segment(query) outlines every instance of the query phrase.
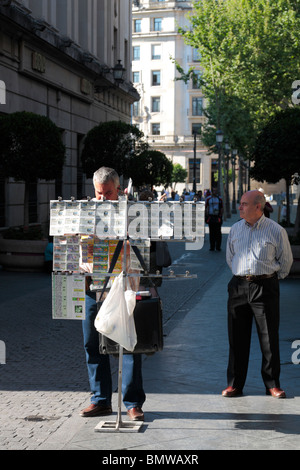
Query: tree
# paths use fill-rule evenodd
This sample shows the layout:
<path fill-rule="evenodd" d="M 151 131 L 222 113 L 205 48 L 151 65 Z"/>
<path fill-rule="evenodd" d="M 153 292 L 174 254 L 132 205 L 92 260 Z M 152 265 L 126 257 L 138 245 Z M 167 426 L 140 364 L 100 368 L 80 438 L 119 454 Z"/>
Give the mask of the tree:
<path fill-rule="evenodd" d="M 202 74 L 200 84 L 206 96 L 214 100 L 218 111 L 221 95 L 235 96 L 243 101 L 257 127 L 261 127 L 267 119 L 282 107 L 286 107 L 290 103 L 291 93 L 291 86 L 295 78 L 295 71 L 300 70 L 300 23 L 299 0 L 202 0 L 195 2 L 193 12 L 188 16 L 190 23 L 189 28 L 178 28 L 185 42 L 198 50 L 201 56 L 201 64 Z M 220 113 L 217 113 L 217 127 L 219 128 Z"/>
<path fill-rule="evenodd" d="M 219 107 L 217 110 L 215 100 L 212 99 L 208 101 L 207 107 L 204 111 L 207 120 L 202 129 L 202 142 L 216 153 L 216 129 L 218 129 L 217 124 L 217 114 L 219 114 L 219 125 L 232 148 L 237 148 L 244 155 L 248 157 L 255 142 L 256 134 L 253 121 L 252 120 L 249 111 L 242 100 L 234 96 L 225 95 L 219 95 Z"/>
<path fill-rule="evenodd" d="M 156 185 L 162 184 L 164 185 L 170 183 L 172 178 L 173 164 L 162 152 L 154 150 L 144 150 L 141 154 L 132 156 L 129 162 L 129 176 L 132 178 L 134 186 L 140 187 L 144 185 L 148 185 L 152 188 Z"/>
<path fill-rule="evenodd" d="M 282 177 L 286 182 L 287 212 L 287 222 L 290 226 L 289 193 L 289 185 L 299 183 L 299 178 L 298 174 L 300 167 L 300 108 L 290 108 L 276 113 L 262 130 L 258 136 L 252 157 L 254 164 L 250 171 L 250 175 L 258 181 L 266 181 L 269 183 L 277 183 Z M 295 227 L 295 231 L 299 231 L 299 227 Z M 298 204 L 298 213 L 300 209 L 300 204 Z M 299 217 L 297 213 L 297 221 Z"/>
<path fill-rule="evenodd" d="M 5 177 L 11 177 L 18 181 L 25 181 L 24 208 L 24 230 L 28 230 L 29 220 L 29 184 L 35 182 L 39 179 L 43 179 L 49 181 L 54 179 L 61 175 L 65 159 L 65 147 L 63 144 L 59 128 L 47 117 L 24 111 L 18 112 L 0 117 L 0 140 L 1 144 L 0 157 L 1 155 L 0 170 Z"/>
<path fill-rule="evenodd" d="M 188 174 L 187 170 L 183 168 L 180 164 L 176 163 L 178 164 L 173 164 L 172 177 L 171 181 L 174 183 L 174 191 L 177 183 L 185 182 L 186 178 L 187 178 Z"/>
<path fill-rule="evenodd" d="M 143 133 L 137 129 L 137 127 L 121 121 L 110 121 L 103 122 L 91 129 L 86 136 L 82 153 L 81 158 L 84 172 L 88 178 L 92 177 L 94 172 L 101 166 L 106 166 L 114 168 L 120 176 L 128 176 L 128 163 L 131 155 L 138 154 L 148 147 L 147 143 L 143 141 Z"/>

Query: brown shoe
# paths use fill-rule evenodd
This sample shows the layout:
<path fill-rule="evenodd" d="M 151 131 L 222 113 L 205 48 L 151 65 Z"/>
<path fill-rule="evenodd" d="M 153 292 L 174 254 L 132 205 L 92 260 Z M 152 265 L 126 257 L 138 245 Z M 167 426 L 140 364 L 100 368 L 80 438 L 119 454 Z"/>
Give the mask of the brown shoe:
<path fill-rule="evenodd" d="M 144 421 L 144 414 L 141 408 L 141 407 L 136 406 L 138 407 L 134 407 L 128 410 L 127 409 L 127 414 L 132 421 Z"/>
<path fill-rule="evenodd" d="M 112 413 L 112 409 L 111 406 L 105 405 L 100 405 L 91 404 L 90 406 L 80 412 L 80 416 L 84 417 L 88 417 L 99 416 L 108 415 Z"/>
<path fill-rule="evenodd" d="M 242 394 L 242 390 L 231 386 L 228 387 L 222 391 L 222 396 L 227 397 L 234 397 L 241 396 Z"/>
<path fill-rule="evenodd" d="M 270 395 L 275 398 L 286 398 L 286 394 L 285 393 L 282 389 L 278 388 L 274 387 L 276 388 L 267 389 L 266 392 L 267 395 Z"/>

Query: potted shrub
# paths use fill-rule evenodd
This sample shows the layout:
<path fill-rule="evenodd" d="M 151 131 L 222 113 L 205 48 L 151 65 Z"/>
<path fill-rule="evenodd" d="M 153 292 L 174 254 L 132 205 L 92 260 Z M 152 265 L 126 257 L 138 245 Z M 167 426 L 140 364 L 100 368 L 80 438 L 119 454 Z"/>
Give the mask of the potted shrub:
<path fill-rule="evenodd" d="M 24 212 L 23 225 L 19 227 L 13 227 L 3 233 L 0 242 L 0 264 L 5 268 L 34 270 L 43 267 L 43 254 L 48 240 L 42 240 L 43 234 L 39 227 L 29 227 L 29 183 L 36 182 L 40 179 L 50 181 L 61 175 L 65 158 L 65 148 L 63 144 L 59 128 L 47 117 L 24 111 L 5 115 L 0 117 L 0 139 L 1 143 L 0 154 L 0 170 L 5 177 L 11 177 L 18 181 L 25 182 L 24 203 Z"/>

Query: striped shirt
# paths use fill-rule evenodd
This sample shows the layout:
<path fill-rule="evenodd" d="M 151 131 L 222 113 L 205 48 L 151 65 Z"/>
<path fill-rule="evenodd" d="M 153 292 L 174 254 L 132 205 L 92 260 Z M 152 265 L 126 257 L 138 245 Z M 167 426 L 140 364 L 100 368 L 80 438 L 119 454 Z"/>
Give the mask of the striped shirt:
<path fill-rule="evenodd" d="M 285 278 L 288 274 L 293 262 L 293 258 L 286 230 L 274 221 L 262 215 L 260 219 L 252 226 L 251 226 L 243 219 L 233 225 L 230 231 L 227 242 L 226 259 L 227 263 L 233 274 L 238 276 L 271 274 L 277 272 L 279 280 Z"/>

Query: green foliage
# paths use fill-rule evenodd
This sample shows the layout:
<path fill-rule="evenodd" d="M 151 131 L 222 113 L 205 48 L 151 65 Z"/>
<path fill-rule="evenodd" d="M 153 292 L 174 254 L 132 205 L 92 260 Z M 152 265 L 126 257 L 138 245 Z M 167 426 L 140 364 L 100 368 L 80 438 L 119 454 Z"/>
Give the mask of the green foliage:
<path fill-rule="evenodd" d="M 291 102 L 291 86 L 300 67 L 300 25 L 299 0 L 202 0 L 195 2 L 193 12 L 189 16 L 190 24 L 188 28 L 178 28 L 185 42 L 198 50 L 201 56 L 202 86 L 205 96 L 215 100 L 216 109 L 220 110 L 219 100 L 222 95 L 234 96 L 240 99 L 250 114 L 251 118 L 257 129 L 261 128 L 269 118 L 282 107 L 287 107 Z M 220 128 L 220 121 L 221 111 L 217 116 L 217 128 Z"/>
<path fill-rule="evenodd" d="M 172 169 L 172 164 L 163 153 L 153 150 L 149 150 L 148 144 L 143 140 L 144 134 L 140 131 L 136 127 L 121 121 L 110 121 L 101 123 L 97 126 L 90 130 L 86 137 L 82 154 L 82 162 L 84 171 L 88 177 L 92 177 L 93 173 L 102 166 L 108 166 L 113 168 L 121 175 L 132 178 L 134 185 L 138 187 L 145 185 L 151 186 L 162 183 L 164 184 L 171 181 Z"/>
<path fill-rule="evenodd" d="M 202 140 L 205 145 L 211 148 L 215 152 L 217 151 L 215 147 L 216 143 L 216 137 L 217 121 L 225 136 L 232 148 L 236 148 L 245 156 L 249 155 L 254 145 L 256 134 L 253 122 L 244 102 L 235 96 L 230 96 L 223 94 L 219 96 L 218 108 L 214 99 L 209 100 L 207 107 L 204 111 L 205 114 L 208 119 L 202 130 Z M 219 113 L 219 119 L 217 116 Z"/>
<path fill-rule="evenodd" d="M 175 81 L 179 81 L 180 80 L 184 81 L 185 84 L 188 84 L 189 81 L 192 80 L 193 84 L 199 88 L 203 85 L 204 87 L 205 83 L 202 79 L 202 75 L 201 74 L 197 75 L 195 72 L 195 67 L 193 66 L 189 68 L 187 72 L 186 73 L 177 60 L 172 57 L 170 57 L 171 61 L 174 63 L 176 68 L 180 75 L 179 77 L 175 77 Z"/>
<path fill-rule="evenodd" d="M 132 156 L 129 162 L 129 172 L 135 186 L 140 187 L 144 185 L 149 185 L 151 188 L 155 185 L 166 184 L 171 182 L 172 177 L 173 165 L 169 159 L 161 152 L 154 150 L 144 150 L 141 154 Z"/>
<path fill-rule="evenodd" d="M 177 183 L 180 183 L 185 182 L 186 178 L 187 178 L 188 174 L 187 170 L 182 167 L 179 163 L 175 163 L 177 164 L 173 164 L 172 177 L 171 181 L 173 182 L 171 183 L 175 183 L 174 188 L 175 188 Z"/>
<path fill-rule="evenodd" d="M 86 136 L 81 157 L 84 171 L 88 177 L 92 177 L 94 172 L 102 166 L 106 166 L 114 168 L 119 175 L 130 176 L 128 169 L 128 163 L 130 156 L 138 154 L 147 148 L 147 144 L 142 140 L 144 134 L 134 126 L 121 121 L 110 121 L 103 122 L 91 129 Z"/>
<path fill-rule="evenodd" d="M 266 181 L 270 183 L 277 183 L 282 177 L 286 182 L 287 210 L 287 225 L 290 226 L 289 187 L 291 183 L 298 184 L 299 180 L 300 156 L 300 108 L 290 108 L 279 112 L 273 116 L 262 130 L 258 136 L 252 158 L 254 165 L 250 170 L 250 175 L 258 181 Z M 295 228 L 295 234 L 299 233 L 300 213 L 300 204 L 298 204 Z"/>
<path fill-rule="evenodd" d="M 47 117 L 24 111 L 2 116 L 0 119 L 0 138 L 1 146 L 0 153 L 1 159 L 0 168 L 5 177 L 12 177 L 17 181 L 34 182 L 40 179 L 44 179 L 48 181 L 57 178 L 61 174 L 65 158 L 65 150 L 58 127 Z"/>
<path fill-rule="evenodd" d="M 270 119 L 268 123 L 262 130 L 258 136 L 252 158 L 254 165 L 251 169 L 251 176 L 260 181 L 266 181 L 270 183 L 277 183 L 282 177 L 290 183 L 292 182 L 298 184 L 298 179 L 296 175 L 299 171 L 300 165 L 300 108 L 289 108 L 275 114 L 275 116 Z"/>

